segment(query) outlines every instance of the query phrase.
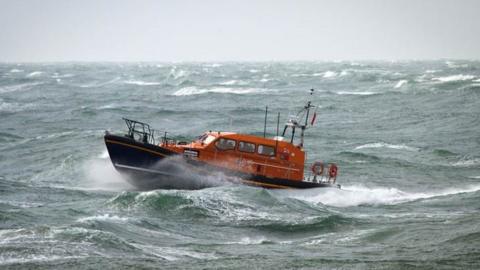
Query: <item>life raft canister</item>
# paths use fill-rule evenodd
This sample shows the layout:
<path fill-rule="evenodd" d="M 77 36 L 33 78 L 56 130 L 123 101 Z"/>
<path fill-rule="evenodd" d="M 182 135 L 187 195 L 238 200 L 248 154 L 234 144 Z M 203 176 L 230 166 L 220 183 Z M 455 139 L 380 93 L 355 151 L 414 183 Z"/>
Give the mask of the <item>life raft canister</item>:
<path fill-rule="evenodd" d="M 324 166 L 323 162 L 319 161 L 317 161 L 313 163 L 311 167 L 312 173 L 315 175 L 323 175 L 324 170 Z"/>
<path fill-rule="evenodd" d="M 336 164 L 332 163 L 333 164 L 329 164 L 329 171 L 328 171 L 330 179 L 331 178 L 336 178 L 338 172 L 338 168 Z"/>

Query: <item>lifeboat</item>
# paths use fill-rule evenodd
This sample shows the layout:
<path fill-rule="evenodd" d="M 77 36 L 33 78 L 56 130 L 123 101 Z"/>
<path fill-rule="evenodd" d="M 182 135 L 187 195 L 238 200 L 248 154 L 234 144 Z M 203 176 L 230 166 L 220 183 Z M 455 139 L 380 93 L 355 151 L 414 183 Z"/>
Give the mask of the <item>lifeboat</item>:
<path fill-rule="evenodd" d="M 309 119 L 310 110 L 315 107 L 309 100 L 299 113 L 288 120 L 280 137 L 277 119 L 277 136 L 270 138 L 258 136 L 220 131 L 208 131 L 190 142 L 180 141 L 166 136 L 170 133 L 153 130 L 147 123 L 124 118 L 128 131 L 125 135 L 117 135 L 106 132 L 104 139 L 111 160 L 115 169 L 123 175 L 129 183 L 142 190 L 161 189 L 199 189 L 229 183 L 237 183 L 266 188 L 282 189 L 293 188 L 298 189 L 328 187 L 341 188 L 336 182 L 338 168 L 336 164 L 325 164 L 318 161 L 312 162 L 312 166 L 305 169 L 306 156 L 304 146 L 304 134 L 306 129 L 314 124 L 316 113 Z"/>

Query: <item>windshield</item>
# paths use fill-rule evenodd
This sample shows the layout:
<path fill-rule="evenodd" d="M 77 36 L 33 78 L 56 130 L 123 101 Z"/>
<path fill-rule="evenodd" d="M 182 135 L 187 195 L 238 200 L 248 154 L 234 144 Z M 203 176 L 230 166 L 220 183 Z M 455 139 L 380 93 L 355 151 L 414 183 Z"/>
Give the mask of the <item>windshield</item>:
<path fill-rule="evenodd" d="M 214 136 L 208 134 L 204 134 L 200 136 L 196 139 L 203 144 L 207 144 L 207 145 L 211 143 L 215 138 Z"/>

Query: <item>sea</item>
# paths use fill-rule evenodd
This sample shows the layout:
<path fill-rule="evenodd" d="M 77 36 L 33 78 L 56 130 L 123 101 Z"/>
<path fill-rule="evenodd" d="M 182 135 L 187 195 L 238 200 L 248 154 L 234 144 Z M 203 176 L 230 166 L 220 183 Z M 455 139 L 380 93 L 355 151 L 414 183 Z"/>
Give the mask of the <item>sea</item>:
<path fill-rule="evenodd" d="M 480 269 L 480 60 L 436 60 L 427 61 L 246 62 L 168 63 L 145 62 L 137 63 L 0 63 L 0 269 Z M 337 182 L 342 188 L 320 188 L 304 190 L 273 190 L 228 183 L 200 190 L 135 190 L 113 168 L 103 140 L 105 132 L 125 134 L 126 128 L 123 117 L 149 123 L 152 127 L 184 140 L 192 140 L 206 131 L 229 131 L 263 136 L 266 105 L 268 108 L 266 136 L 275 137 L 278 112 L 281 126 L 310 100 L 316 107 L 316 121 L 305 134 L 306 172 L 315 161 L 336 163 L 339 168 Z"/>

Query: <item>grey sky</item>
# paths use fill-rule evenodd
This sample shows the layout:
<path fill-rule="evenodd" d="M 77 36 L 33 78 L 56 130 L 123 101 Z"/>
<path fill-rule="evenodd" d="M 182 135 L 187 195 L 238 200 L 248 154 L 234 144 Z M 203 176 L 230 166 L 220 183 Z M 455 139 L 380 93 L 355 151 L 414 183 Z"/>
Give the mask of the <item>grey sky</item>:
<path fill-rule="evenodd" d="M 480 59 L 480 0 L 410 0 L 280 1 L 133 1 L 106 0 L 102 1 L 44 0 L 0 0 L 0 61 L 171 61 L 215 61 L 316 60 L 359 59 L 424 59 L 453 58 Z"/>

